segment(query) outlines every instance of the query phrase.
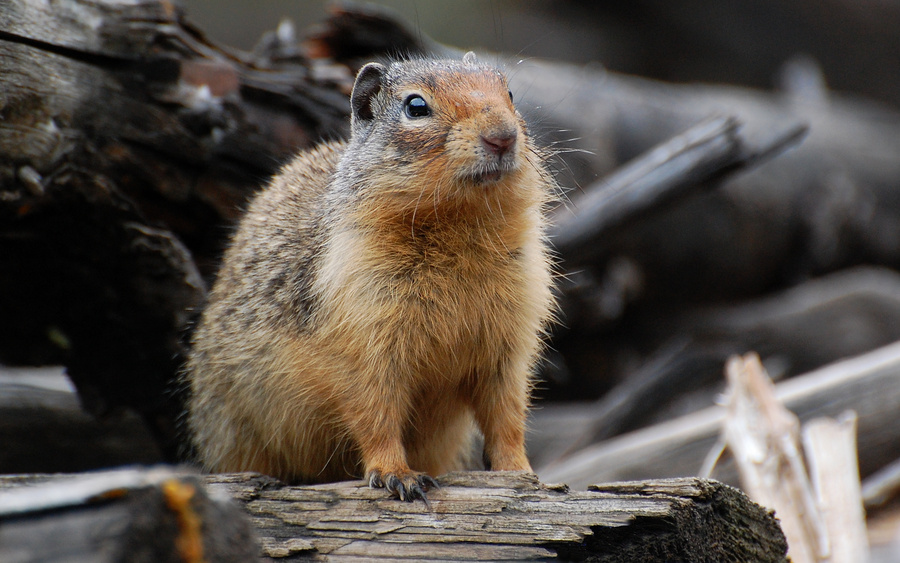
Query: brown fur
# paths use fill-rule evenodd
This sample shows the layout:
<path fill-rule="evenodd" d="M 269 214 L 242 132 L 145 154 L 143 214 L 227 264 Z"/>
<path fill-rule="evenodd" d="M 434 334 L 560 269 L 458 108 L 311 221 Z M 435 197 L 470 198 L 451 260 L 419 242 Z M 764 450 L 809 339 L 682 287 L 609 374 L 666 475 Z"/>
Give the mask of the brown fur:
<path fill-rule="evenodd" d="M 349 143 L 329 143 L 295 158 L 252 203 L 231 244 L 196 335 L 187 371 L 192 391 L 188 421 L 203 466 L 212 471 L 258 471 L 291 481 L 321 482 L 365 475 L 373 485 L 384 485 L 402 498 L 415 498 L 429 482 L 422 477 L 460 468 L 476 427 L 485 435 L 485 459 L 496 470 L 531 470 L 524 449 L 524 425 L 533 368 L 552 306 L 551 275 L 544 235 L 544 209 L 555 187 L 508 96 L 505 77 L 496 69 L 467 60 L 463 61 L 415 61 L 362 69 L 353 93 L 353 133 Z M 507 155 L 498 158 L 487 152 L 480 138 L 512 131 L 518 137 Z M 433 112 L 428 118 L 410 119 L 402 106 L 411 93 L 421 95 Z"/>

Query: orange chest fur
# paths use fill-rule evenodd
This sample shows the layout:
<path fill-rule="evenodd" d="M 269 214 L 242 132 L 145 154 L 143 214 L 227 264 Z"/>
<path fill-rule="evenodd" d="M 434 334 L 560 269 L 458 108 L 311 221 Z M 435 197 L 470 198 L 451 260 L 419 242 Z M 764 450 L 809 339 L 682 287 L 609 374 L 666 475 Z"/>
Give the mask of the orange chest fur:
<path fill-rule="evenodd" d="M 532 338 L 546 304 L 535 303 L 544 299 L 547 282 L 540 274 L 546 271 L 538 245 L 500 251 L 462 246 L 429 246 L 399 245 L 349 231 L 332 239 L 340 243 L 328 250 L 318 277 L 318 286 L 330 308 L 321 319 L 334 340 L 355 340 L 366 343 L 363 356 L 379 361 L 373 354 L 388 355 L 400 366 L 454 379 L 493 369 L 519 338 Z"/>

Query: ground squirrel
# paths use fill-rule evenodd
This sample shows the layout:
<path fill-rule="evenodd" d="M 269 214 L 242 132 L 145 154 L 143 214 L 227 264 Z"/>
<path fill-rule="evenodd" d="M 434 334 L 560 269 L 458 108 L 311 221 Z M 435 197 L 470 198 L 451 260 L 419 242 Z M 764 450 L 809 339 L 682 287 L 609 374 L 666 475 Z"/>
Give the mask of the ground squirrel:
<path fill-rule="evenodd" d="M 524 450 L 524 426 L 533 370 L 553 303 L 544 213 L 556 187 L 514 106 L 504 73 L 480 62 L 470 52 L 461 61 L 422 60 L 366 65 L 358 73 L 351 96 L 351 140 L 329 143 L 302 154 L 286 166 L 252 202 L 230 244 L 195 336 L 186 374 L 191 388 L 187 420 L 200 461 L 210 471 L 257 471 L 293 482 L 321 482 L 361 476 L 404 500 L 422 499 L 434 476 L 460 467 L 477 428 L 483 433 L 485 463 L 495 470 L 531 470 Z"/>

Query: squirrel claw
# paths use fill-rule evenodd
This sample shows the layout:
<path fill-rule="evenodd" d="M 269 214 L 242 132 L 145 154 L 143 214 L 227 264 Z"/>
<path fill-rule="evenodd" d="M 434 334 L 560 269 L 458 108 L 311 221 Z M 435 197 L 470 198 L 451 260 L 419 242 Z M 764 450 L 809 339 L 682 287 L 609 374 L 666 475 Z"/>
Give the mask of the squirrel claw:
<path fill-rule="evenodd" d="M 426 474 L 410 471 L 395 473 L 383 473 L 378 470 L 373 470 L 368 473 L 366 480 L 371 488 L 384 488 L 400 500 L 410 502 L 420 499 L 429 505 L 426 495 L 426 491 L 433 488 L 440 488 L 435 479 Z"/>

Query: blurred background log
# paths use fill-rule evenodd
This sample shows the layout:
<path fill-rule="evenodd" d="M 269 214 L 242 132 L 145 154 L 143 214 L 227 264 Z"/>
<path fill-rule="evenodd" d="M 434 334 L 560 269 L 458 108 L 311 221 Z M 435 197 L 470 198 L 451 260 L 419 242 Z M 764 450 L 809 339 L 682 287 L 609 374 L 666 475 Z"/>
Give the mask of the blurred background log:
<path fill-rule="evenodd" d="M 62 368 L 6 368 L 0 367 L 0 473 L 26 473 L 38 471 L 49 473 L 80 471 L 138 463 L 149 464 L 162 460 L 162 453 L 159 445 L 142 420 L 135 412 L 123 409 L 100 420 L 88 413 L 82 408 L 71 380 L 66 377 Z"/>
<path fill-rule="evenodd" d="M 175 422 L 181 409 L 177 395 L 168 391 L 183 361 L 185 332 L 205 297 L 205 276 L 211 276 L 231 219 L 236 217 L 246 197 L 289 156 L 325 136 L 342 134 L 346 127 L 346 94 L 329 78 L 316 78 L 317 70 L 303 59 L 265 60 L 262 68 L 251 55 L 234 53 L 215 46 L 184 21 L 181 9 L 168 2 L 62 2 L 52 6 L 26 0 L 13 0 L 0 6 L 0 228 L 0 361 L 11 364 L 64 364 L 86 410 L 101 418 L 126 408 L 141 414 L 168 459 L 176 457 Z M 349 72 L 338 69 L 339 83 L 349 83 Z"/>
<path fill-rule="evenodd" d="M 846 410 L 855 410 L 858 416 L 860 472 L 867 476 L 896 458 L 895 446 L 900 440 L 900 429 L 896 423 L 897 406 L 900 402 L 900 343 L 894 343 L 863 355 L 832 364 L 815 371 L 777 384 L 775 396 L 803 421 L 822 416 L 836 417 Z M 699 474 L 708 453 L 715 448 L 726 410 L 720 406 L 714 406 L 677 418 L 668 418 L 656 425 L 646 427 L 588 446 L 576 448 L 574 452 L 537 467 L 537 471 L 544 479 L 569 483 L 574 487 L 582 487 L 597 480 L 610 481 Z M 582 438 L 582 430 L 593 431 L 591 411 L 584 411 L 563 422 L 557 418 L 556 427 L 546 429 L 554 442 Z M 716 467 L 712 476 L 725 482 L 739 484 L 733 464 L 725 457 Z"/>

